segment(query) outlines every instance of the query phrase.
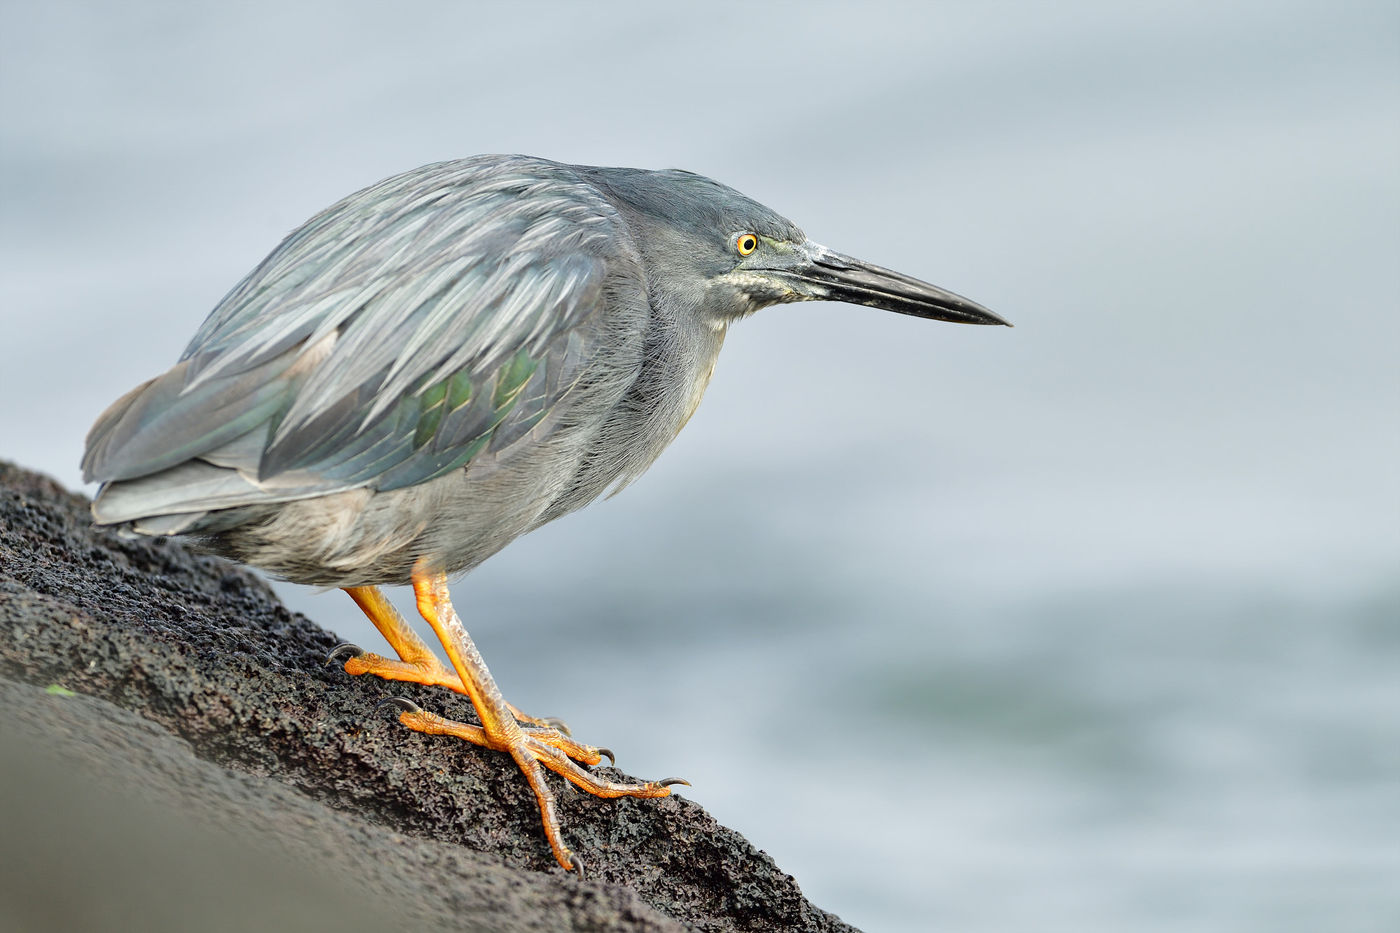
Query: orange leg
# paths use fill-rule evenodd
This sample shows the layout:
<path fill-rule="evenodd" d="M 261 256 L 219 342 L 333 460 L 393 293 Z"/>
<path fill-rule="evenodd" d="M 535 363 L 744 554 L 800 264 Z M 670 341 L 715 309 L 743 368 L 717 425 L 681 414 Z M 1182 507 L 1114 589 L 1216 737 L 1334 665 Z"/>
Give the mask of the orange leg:
<path fill-rule="evenodd" d="M 399 657 L 397 661 L 373 653 L 361 653 L 351 657 L 344 663 L 344 670 L 351 675 L 373 674 L 386 679 L 412 682 L 447 687 L 461 693 L 467 692 L 454 672 L 442 665 L 438 658 L 385 596 L 377 586 L 349 588 L 344 589 L 376 627 Z"/>
<path fill-rule="evenodd" d="M 552 727 L 554 721 L 525 716 L 506 702 L 451 603 L 445 574 L 416 569 L 412 578 L 418 609 L 440 640 L 454 669 L 449 671 L 375 586 L 346 589 L 400 656 L 399 662 L 363 652 L 345 662 L 346 671 L 353 674 L 373 673 L 386 678 L 444 686 L 468 696 L 482 724 L 478 726 L 454 721 L 422 710 L 408 700 L 395 698 L 401 724 L 423 733 L 449 735 L 511 755 L 536 796 L 548 842 L 559 865 L 570 871 L 579 863 L 562 840 L 552 791 L 545 782 L 543 768 L 548 768 L 591 794 L 602 797 L 662 797 L 670 794 L 669 785 L 686 782 L 675 778 L 637 784 L 625 784 L 602 779 L 575 763 L 596 764 L 607 750 L 576 743 Z"/>
<path fill-rule="evenodd" d="M 331 653 L 331 660 L 338 660 L 342 654 L 350 654 L 342 667 L 353 676 L 372 674 L 386 679 L 446 687 L 464 695 L 469 693 L 456 673 L 442 664 L 428 645 L 376 586 L 344 588 L 398 655 L 399 661 L 364 651 L 353 645 L 340 645 Z M 508 708 L 515 719 L 532 727 L 531 734 L 561 750 L 574 759 L 590 765 L 599 763 L 603 755 L 613 760 L 612 751 L 571 741 L 566 724 L 557 719 L 541 719 L 525 713 L 508 704 Z"/>

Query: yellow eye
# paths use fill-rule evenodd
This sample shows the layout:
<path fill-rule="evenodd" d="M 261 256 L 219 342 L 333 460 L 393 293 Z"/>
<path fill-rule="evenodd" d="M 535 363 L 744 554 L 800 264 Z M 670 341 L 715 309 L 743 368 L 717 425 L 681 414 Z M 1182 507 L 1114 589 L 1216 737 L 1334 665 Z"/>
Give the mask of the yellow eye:
<path fill-rule="evenodd" d="M 736 238 L 735 247 L 738 253 L 744 257 L 754 252 L 757 247 L 758 243 L 756 236 L 750 233 L 743 233 Z"/>

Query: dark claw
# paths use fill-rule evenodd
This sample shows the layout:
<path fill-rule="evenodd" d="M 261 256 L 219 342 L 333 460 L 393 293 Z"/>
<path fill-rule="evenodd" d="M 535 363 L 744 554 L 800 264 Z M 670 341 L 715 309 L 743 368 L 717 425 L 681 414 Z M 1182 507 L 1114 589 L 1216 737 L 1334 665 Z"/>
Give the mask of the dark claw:
<path fill-rule="evenodd" d="M 342 658 L 359 657 L 366 653 L 360 646 L 349 643 L 343 643 L 336 646 L 329 654 L 326 659 L 325 664 L 329 665 L 335 662 L 342 660 Z"/>
<path fill-rule="evenodd" d="M 660 786 L 668 786 L 680 784 L 680 785 L 691 786 L 689 781 L 676 777 L 671 777 L 655 782 Z"/>
<path fill-rule="evenodd" d="M 576 874 L 579 881 L 586 880 L 586 875 L 583 861 L 580 856 L 575 853 L 570 853 L 570 857 L 572 862 L 572 869 Z"/>
<path fill-rule="evenodd" d="M 376 704 L 376 712 L 389 705 L 398 707 L 400 712 L 421 712 L 421 708 L 411 701 L 402 697 L 387 697 Z"/>
<path fill-rule="evenodd" d="M 541 721 L 553 728 L 557 731 L 566 736 L 571 737 L 571 732 L 565 721 L 556 717 L 544 717 Z"/>
<path fill-rule="evenodd" d="M 610 765 L 615 767 L 616 763 L 615 755 L 610 749 L 602 747 L 597 747 L 596 750 L 599 754 L 605 756 L 609 759 Z"/>

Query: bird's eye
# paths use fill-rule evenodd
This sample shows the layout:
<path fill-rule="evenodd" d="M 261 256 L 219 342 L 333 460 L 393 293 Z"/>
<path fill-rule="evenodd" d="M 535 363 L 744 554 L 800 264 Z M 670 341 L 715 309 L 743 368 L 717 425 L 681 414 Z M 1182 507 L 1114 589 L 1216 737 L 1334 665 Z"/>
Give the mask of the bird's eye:
<path fill-rule="evenodd" d="M 750 233 L 742 233 L 736 238 L 735 247 L 738 253 L 744 257 L 754 252 L 757 247 L 758 243 L 756 236 Z"/>

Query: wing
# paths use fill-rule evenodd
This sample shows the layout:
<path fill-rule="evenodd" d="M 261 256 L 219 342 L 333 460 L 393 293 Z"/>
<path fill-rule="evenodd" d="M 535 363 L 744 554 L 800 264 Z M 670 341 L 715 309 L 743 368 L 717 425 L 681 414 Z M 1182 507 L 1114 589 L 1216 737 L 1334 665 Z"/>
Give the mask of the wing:
<path fill-rule="evenodd" d="M 597 318 L 604 313 L 604 287 L 620 266 L 638 267 L 615 209 L 563 165 L 519 157 L 481 157 L 423 167 L 356 193 L 313 218 L 293 233 L 219 304 L 171 371 L 120 400 L 93 426 L 84 463 L 86 477 L 108 482 L 94 508 L 100 520 L 113 522 L 317 495 L 364 485 L 386 490 L 421 483 L 460 467 L 482 452 L 506 448 L 560 405 L 594 349 Z"/>

